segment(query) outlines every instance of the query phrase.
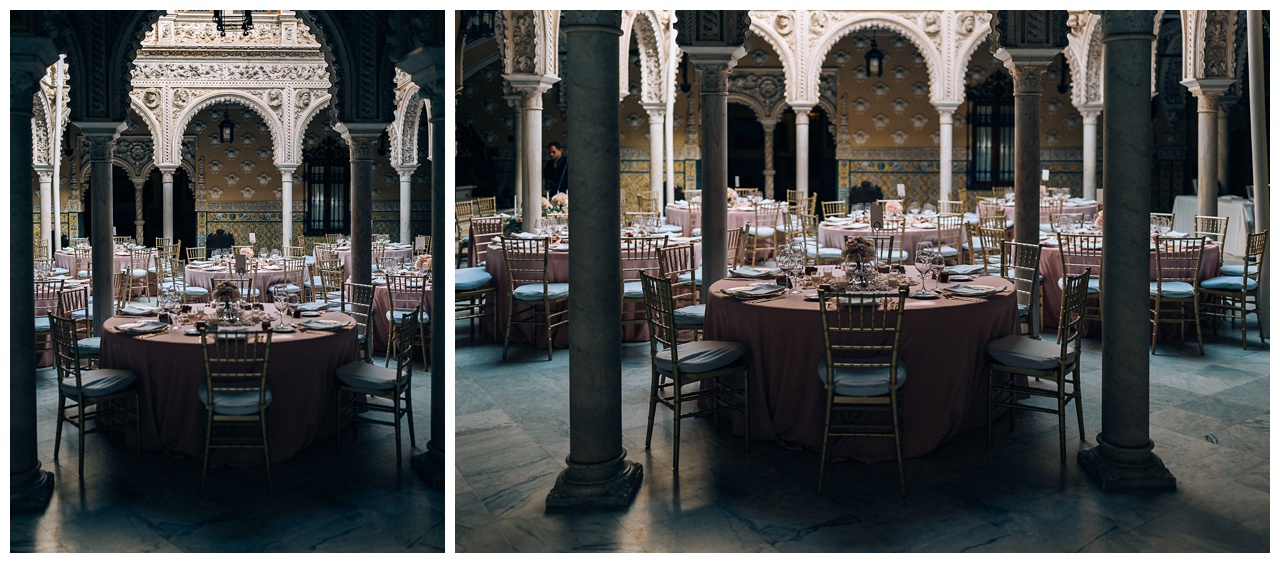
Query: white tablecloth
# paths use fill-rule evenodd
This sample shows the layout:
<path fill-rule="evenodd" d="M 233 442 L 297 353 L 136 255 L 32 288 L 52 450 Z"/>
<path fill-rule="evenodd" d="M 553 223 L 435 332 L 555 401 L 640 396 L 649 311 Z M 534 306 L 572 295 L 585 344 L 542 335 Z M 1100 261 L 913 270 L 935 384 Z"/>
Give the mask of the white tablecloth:
<path fill-rule="evenodd" d="M 1251 200 L 1237 196 L 1221 196 L 1218 201 L 1218 216 L 1229 218 L 1225 246 L 1226 253 L 1241 257 L 1245 254 L 1248 234 L 1253 233 L 1254 213 L 1254 205 Z M 1194 231 L 1194 218 L 1198 213 L 1198 197 L 1193 195 L 1184 195 L 1175 197 L 1173 211 L 1175 218 L 1174 229 L 1183 232 L 1190 233 Z"/>

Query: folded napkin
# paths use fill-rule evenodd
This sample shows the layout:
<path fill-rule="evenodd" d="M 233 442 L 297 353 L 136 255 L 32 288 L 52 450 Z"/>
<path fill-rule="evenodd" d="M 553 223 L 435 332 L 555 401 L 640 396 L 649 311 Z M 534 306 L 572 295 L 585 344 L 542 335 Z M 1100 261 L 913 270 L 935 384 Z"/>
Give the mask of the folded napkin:
<path fill-rule="evenodd" d="M 322 331 L 332 330 L 346 326 L 347 322 L 319 319 L 313 319 L 294 323 L 297 325 L 312 330 L 324 330 Z"/>
<path fill-rule="evenodd" d="M 729 272 L 735 276 L 742 277 L 756 278 L 773 277 L 778 275 L 782 272 L 777 269 L 769 270 L 759 269 L 747 266 L 743 266 L 734 269 Z"/>
<path fill-rule="evenodd" d="M 769 284 L 763 284 L 737 288 L 734 294 L 739 297 L 747 298 L 762 297 L 776 294 L 785 291 L 785 287 Z"/>
<path fill-rule="evenodd" d="M 142 321 L 135 323 L 123 324 L 118 326 L 117 329 L 126 332 L 139 334 L 153 332 L 167 328 L 169 324 L 157 321 Z"/>
<path fill-rule="evenodd" d="M 1170 230 L 1164 235 L 1168 237 L 1178 238 L 1182 238 L 1188 236 L 1188 233 L 1178 231 Z"/>
<path fill-rule="evenodd" d="M 299 311 L 312 312 L 330 309 L 334 305 L 338 305 L 338 303 L 330 302 L 309 302 L 298 306 Z"/>
<path fill-rule="evenodd" d="M 154 307 L 142 307 L 131 305 L 127 305 L 121 309 L 120 308 L 119 314 L 134 316 L 141 316 L 150 315 L 158 313 L 161 309 Z"/>
<path fill-rule="evenodd" d="M 925 222 L 922 222 L 914 224 L 913 228 L 920 229 L 932 229 L 937 227 L 937 225 L 933 223 Z"/>
<path fill-rule="evenodd" d="M 993 295 L 1000 292 L 1001 288 L 991 287 L 993 286 L 957 284 L 953 286 L 943 288 L 943 292 L 948 292 L 963 296 L 986 296 Z"/>
<path fill-rule="evenodd" d="M 850 223 L 843 228 L 850 229 L 863 229 L 871 226 L 867 223 L 858 222 L 856 223 Z"/>
<path fill-rule="evenodd" d="M 984 269 L 982 265 L 976 265 L 961 264 L 944 267 L 944 271 L 953 274 L 970 275 L 982 273 Z"/>

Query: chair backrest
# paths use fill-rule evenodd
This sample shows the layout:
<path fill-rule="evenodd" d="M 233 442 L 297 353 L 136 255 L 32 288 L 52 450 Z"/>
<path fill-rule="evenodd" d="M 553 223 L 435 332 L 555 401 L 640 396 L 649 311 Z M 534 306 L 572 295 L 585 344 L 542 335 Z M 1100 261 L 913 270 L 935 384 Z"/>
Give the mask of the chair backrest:
<path fill-rule="evenodd" d="M 690 221 L 690 232 L 696 228 L 700 228 L 702 223 L 701 202 L 699 201 L 689 201 L 688 202 L 688 209 Z"/>
<path fill-rule="evenodd" d="M 890 204 L 896 204 L 897 212 L 905 211 L 904 200 L 902 199 L 877 199 L 875 203 L 881 207 L 882 216 L 886 216 L 890 212 L 889 210 Z"/>
<path fill-rule="evenodd" d="M 953 214 L 941 214 L 935 219 L 937 234 L 937 239 L 939 247 L 946 245 L 954 248 L 957 252 L 957 259 L 959 259 L 959 252 L 964 239 L 964 225 L 962 216 Z"/>
<path fill-rule="evenodd" d="M 112 236 L 113 244 L 118 245 L 122 245 L 129 244 L 134 242 L 133 237 L 127 236 Z"/>
<path fill-rule="evenodd" d="M 840 367 L 876 367 L 889 369 L 889 388 L 896 388 L 900 328 L 908 290 L 907 286 L 901 286 L 897 292 L 873 293 L 819 290 L 818 295 L 824 342 L 825 361 L 827 368 L 826 378 L 828 389 L 833 388 L 835 370 Z"/>
<path fill-rule="evenodd" d="M 266 377 L 273 332 L 233 332 L 205 331 L 201 335 L 206 377 L 206 403 L 211 419 L 220 416 L 212 411 L 214 393 L 239 393 L 257 395 L 257 405 L 260 412 L 266 405 Z"/>
<path fill-rule="evenodd" d="M 1058 234 L 1061 263 L 1063 275 L 1074 274 L 1089 270 L 1091 279 L 1100 279 L 1103 254 L 1102 235 L 1075 234 Z"/>
<path fill-rule="evenodd" d="M 486 217 L 496 215 L 497 211 L 496 206 L 496 196 L 491 197 L 476 198 L 477 212 L 481 217 Z"/>
<path fill-rule="evenodd" d="M 817 193 L 810 195 L 807 201 L 807 213 L 812 214 L 816 214 L 817 204 Z"/>
<path fill-rule="evenodd" d="M 1245 257 L 1246 273 L 1250 264 L 1257 263 L 1258 271 L 1257 277 L 1261 278 L 1262 271 L 1265 266 L 1265 260 L 1262 259 L 1266 251 L 1269 230 L 1265 230 L 1259 233 L 1254 233 L 1247 236 Z"/>
<path fill-rule="evenodd" d="M 823 217 L 845 217 L 848 213 L 848 202 L 841 200 L 836 201 L 825 201 L 821 203 Z"/>
<path fill-rule="evenodd" d="M 778 226 L 786 211 L 785 203 L 781 202 L 756 203 L 754 210 L 754 219 L 753 224 L 758 228 L 766 227 L 769 228 L 774 228 Z"/>
<path fill-rule="evenodd" d="M 121 308 L 128 304 L 131 300 L 132 280 L 131 276 L 126 272 L 113 272 L 113 285 L 115 302 L 117 308 Z"/>
<path fill-rule="evenodd" d="M 1060 232 L 1077 229 L 1083 226 L 1083 213 L 1063 212 L 1050 215 L 1050 224 L 1053 232 Z"/>
<path fill-rule="evenodd" d="M 886 232 L 885 234 L 860 235 L 855 235 L 849 234 L 844 236 L 846 248 L 851 240 L 861 237 L 872 243 L 875 250 L 878 261 L 888 263 L 903 263 L 892 253 L 895 249 L 896 235 L 891 233 Z"/>
<path fill-rule="evenodd" d="M 154 237 L 154 245 L 157 249 L 167 247 L 172 244 L 171 238 L 165 237 Z"/>
<path fill-rule="evenodd" d="M 786 201 L 793 209 L 798 208 L 799 204 L 799 191 L 792 189 L 786 189 Z"/>
<path fill-rule="evenodd" d="M 746 198 L 749 197 L 760 197 L 760 188 L 734 188 L 737 193 L 738 193 L 738 197 Z"/>
<path fill-rule="evenodd" d="M 421 319 L 423 314 L 421 305 L 412 310 L 410 314 L 402 320 L 397 330 L 389 352 L 396 360 L 396 375 L 394 382 L 397 391 L 410 383 L 412 375 L 413 346 L 418 339 L 422 324 Z"/>
<path fill-rule="evenodd" d="M 726 256 L 730 268 L 736 268 L 741 266 L 744 248 L 743 240 L 744 241 L 749 225 L 745 224 L 741 227 L 727 230 L 727 249 Z"/>
<path fill-rule="evenodd" d="M 455 219 L 459 222 L 467 221 L 477 216 L 479 207 L 475 200 L 468 200 L 466 201 L 459 201 L 455 202 Z"/>
<path fill-rule="evenodd" d="M 699 202 L 703 194 L 701 189 L 686 189 L 683 191 L 686 201 L 693 202 L 696 198 Z"/>
<path fill-rule="evenodd" d="M 656 213 L 657 211 L 657 202 L 652 193 L 647 191 L 645 192 L 640 192 L 636 194 L 636 210 L 643 212 Z"/>
<path fill-rule="evenodd" d="M 980 246 L 973 248 L 977 264 L 985 266 L 1001 265 L 1001 276 L 1008 277 L 1003 268 L 1006 262 L 1004 258 L 1006 251 L 1003 247 L 1003 243 L 1008 240 L 1008 231 L 1003 226 L 993 227 L 980 225 L 976 227 L 979 235 Z M 1038 244 L 1036 246 L 1038 255 Z"/>
<path fill-rule="evenodd" d="M 361 346 L 357 340 L 357 357 L 362 357 L 367 361 L 372 361 L 372 324 L 370 318 L 372 314 L 375 289 L 373 285 L 348 282 L 345 285 L 345 291 L 342 297 L 344 308 L 348 314 L 354 318 L 357 324 L 357 328 L 364 336 L 364 349 L 361 355 Z M 351 307 L 344 307 L 349 303 Z"/>
<path fill-rule="evenodd" d="M 671 281 L 663 277 L 656 277 L 643 272 L 641 279 L 651 350 L 651 357 L 664 350 L 671 349 L 672 355 L 672 364 L 678 369 L 678 347 L 679 342 L 674 313 L 675 307 L 673 298 Z"/>
<path fill-rule="evenodd" d="M 1172 226 L 1174 222 L 1175 213 L 1167 213 L 1151 212 L 1150 215 L 1151 220 L 1162 219 L 1166 221 L 1168 225 Z"/>
<path fill-rule="evenodd" d="M 542 284 L 545 296 L 548 278 L 549 238 L 539 237 L 525 239 L 516 237 L 503 237 L 502 242 L 503 253 L 508 275 L 508 291 L 513 294 L 517 287 L 527 284 Z"/>
<path fill-rule="evenodd" d="M 384 242 L 373 242 L 371 245 L 371 254 L 372 264 L 380 266 L 385 263 L 386 256 L 387 244 Z"/>
<path fill-rule="evenodd" d="M 145 271 L 150 267 L 154 253 L 153 249 L 143 247 L 131 250 L 130 255 L 130 268 L 135 270 L 140 269 Z"/>
<path fill-rule="evenodd" d="M 303 245 L 287 245 L 282 248 L 285 258 L 302 258 L 307 256 Z"/>
<path fill-rule="evenodd" d="M 86 246 L 90 244 L 88 237 L 72 237 L 69 241 L 72 248 L 78 247 L 84 245 Z"/>
<path fill-rule="evenodd" d="M 976 209 L 980 222 L 984 222 L 988 220 L 993 220 L 998 218 L 1003 227 L 1006 220 L 1006 215 L 1001 205 L 995 199 L 980 199 L 977 203 Z"/>
<path fill-rule="evenodd" d="M 965 210 L 963 201 L 955 200 L 939 200 L 937 212 L 941 214 L 963 214 Z"/>
<path fill-rule="evenodd" d="M 639 279 L 639 274 L 656 272 L 660 270 L 659 250 L 665 246 L 668 237 L 663 236 L 659 237 L 621 237 L 622 246 L 620 258 L 621 266 L 621 278 L 625 281 Z"/>
<path fill-rule="evenodd" d="M 1197 286 L 1205 242 L 1205 237 L 1175 237 L 1157 236 L 1155 242 L 1157 285 L 1158 290 L 1166 282 L 1184 282 Z"/>
<path fill-rule="evenodd" d="M 33 250 L 33 255 L 35 260 L 46 259 L 50 259 L 50 249 L 47 238 L 41 238 L 34 243 Z"/>
<path fill-rule="evenodd" d="M 802 244 L 816 246 L 818 245 L 817 231 L 819 220 L 816 215 L 804 213 L 799 213 L 794 216 L 799 228 L 792 235 L 792 241 L 799 240 Z"/>
<path fill-rule="evenodd" d="M 86 275 L 82 277 L 92 277 L 93 266 L 92 253 L 92 248 L 74 248 L 75 266 L 75 272 L 73 272 L 76 276 L 80 276 L 79 272 L 86 272 Z"/>
<path fill-rule="evenodd" d="M 301 287 L 304 281 L 305 262 L 305 258 L 299 256 L 295 258 L 287 258 L 283 260 L 283 274 L 285 282 L 291 284 Z"/>
<path fill-rule="evenodd" d="M 1051 217 L 1055 214 L 1062 213 L 1063 205 L 1063 200 L 1056 199 L 1042 199 L 1040 202 L 1039 223 L 1051 223 Z"/>
<path fill-rule="evenodd" d="M 1000 275 L 1015 284 L 1015 291 L 1018 295 L 1018 302 L 1027 305 L 1035 322 L 1032 326 L 1038 326 L 1040 282 L 1040 272 L 1039 267 L 1041 248 L 1038 244 L 1028 244 L 1002 240 L 994 246 L 1000 253 Z M 986 249 L 986 238 L 983 243 Z"/>
<path fill-rule="evenodd" d="M 54 310 L 58 307 L 60 298 L 59 297 L 63 289 L 63 280 L 39 280 L 34 281 L 33 296 L 35 303 L 36 312 L 42 316 L 45 312 Z"/>
<path fill-rule="evenodd" d="M 1004 214 L 1002 213 L 996 215 L 980 216 L 978 224 L 981 227 L 989 228 L 1008 229 L 1009 222 Z"/>
<path fill-rule="evenodd" d="M 495 236 L 502 234 L 505 220 L 499 217 L 479 217 L 472 220 L 470 227 L 471 233 L 470 238 L 471 250 L 473 253 L 478 249 L 482 249 L 486 247 Z"/>
<path fill-rule="evenodd" d="M 325 243 L 332 245 L 337 244 L 338 240 L 342 235 L 339 233 L 326 233 L 324 236 Z"/>
<path fill-rule="evenodd" d="M 331 261 L 340 261 L 333 245 L 326 243 L 316 243 L 313 247 L 313 253 L 316 263 Z"/>
<path fill-rule="evenodd" d="M 58 299 L 57 314 L 63 317 L 74 318 L 73 314 L 77 312 L 84 313 L 86 321 L 89 313 L 89 288 L 83 286 L 78 288 L 64 289 L 58 293 Z"/>
<path fill-rule="evenodd" d="M 1080 347 L 1089 279 L 1091 278 L 1091 271 L 1087 268 L 1080 273 L 1066 275 L 1063 284 L 1063 293 L 1058 338 L 1060 350 L 1059 359 L 1060 365 L 1064 367 L 1078 358 Z"/>
<path fill-rule="evenodd" d="M 1219 244 L 1220 248 L 1218 254 L 1218 263 L 1220 268 L 1225 256 L 1225 246 L 1229 217 L 1206 216 L 1196 215 L 1194 219 L 1194 228 L 1193 235 L 1198 237 L 1202 236 Z"/>
<path fill-rule="evenodd" d="M 201 260 L 205 260 L 207 255 L 206 251 L 206 247 L 202 246 L 196 247 L 188 247 L 186 250 L 187 262 Z"/>
<path fill-rule="evenodd" d="M 906 252 L 902 252 L 905 239 L 905 221 L 900 218 L 894 219 L 884 218 L 881 223 L 872 225 L 872 237 L 887 238 L 892 247 L 887 262 L 900 264 L 906 260 Z M 878 256 L 883 260 L 884 255 L 879 254 L 881 248 L 877 245 Z"/>
<path fill-rule="evenodd" d="M 414 238 L 413 247 L 413 251 L 414 255 L 418 255 L 431 252 L 432 244 L 432 235 L 419 235 Z"/>
<path fill-rule="evenodd" d="M 630 211 L 624 213 L 625 219 L 628 226 L 639 226 L 647 221 L 651 223 L 657 217 L 657 213 L 653 212 L 642 212 Z"/>
<path fill-rule="evenodd" d="M 49 313 L 48 318 L 50 322 L 55 367 L 60 380 L 74 380 L 75 395 L 78 402 L 82 400 L 81 396 L 82 386 L 80 360 L 78 342 L 81 336 L 77 322 L 68 315 Z"/>
<path fill-rule="evenodd" d="M 660 277 L 671 281 L 671 292 L 676 300 L 682 302 L 676 307 L 697 304 L 701 293 L 697 291 L 693 244 L 686 243 L 676 245 L 666 246 L 659 249 Z M 687 279 L 681 281 L 680 277 L 686 275 Z"/>
<path fill-rule="evenodd" d="M 426 290 L 428 283 L 426 275 L 403 274 L 388 274 L 386 277 L 388 294 L 392 311 L 410 311 L 426 305 Z"/>

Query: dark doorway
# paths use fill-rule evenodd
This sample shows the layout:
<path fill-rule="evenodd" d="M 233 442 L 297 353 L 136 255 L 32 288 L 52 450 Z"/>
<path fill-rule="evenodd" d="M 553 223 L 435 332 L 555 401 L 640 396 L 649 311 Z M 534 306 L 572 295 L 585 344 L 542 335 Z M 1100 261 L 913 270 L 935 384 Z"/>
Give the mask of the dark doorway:
<path fill-rule="evenodd" d="M 128 236 L 133 237 L 136 232 L 134 222 L 135 218 L 134 185 L 127 172 L 121 168 L 113 166 L 112 171 L 113 175 L 112 182 L 112 216 L 113 236 Z M 92 205 L 92 197 L 86 202 Z"/>
<path fill-rule="evenodd" d="M 747 106 L 730 102 L 728 106 L 728 181 L 730 187 L 758 188 L 763 192 L 765 187 L 764 168 L 765 164 L 764 151 L 765 143 L 763 126 L 759 122 L 754 111 Z M 768 197 L 772 194 L 763 194 Z"/>
<path fill-rule="evenodd" d="M 185 169 L 179 168 L 174 174 L 173 201 L 173 234 L 176 239 L 181 241 L 183 249 L 199 246 L 197 239 L 197 220 L 194 195 L 189 177 Z"/>

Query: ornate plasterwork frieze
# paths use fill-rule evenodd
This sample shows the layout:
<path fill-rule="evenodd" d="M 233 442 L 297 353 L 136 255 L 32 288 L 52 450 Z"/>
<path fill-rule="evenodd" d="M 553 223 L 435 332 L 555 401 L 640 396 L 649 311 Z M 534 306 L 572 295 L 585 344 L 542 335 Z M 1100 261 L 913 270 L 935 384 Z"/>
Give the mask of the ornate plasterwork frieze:
<path fill-rule="evenodd" d="M 786 109 L 786 80 L 782 69 L 736 68 L 728 77 L 728 92 L 734 97 L 735 101 L 749 100 L 748 105 L 757 112 L 757 117 L 761 119 L 771 118 L 776 119 L 780 113 Z"/>
<path fill-rule="evenodd" d="M 557 75 L 559 64 L 558 52 L 559 18 L 559 11 L 521 10 L 503 10 L 495 20 L 495 36 L 501 39 L 504 74 L 523 73 L 542 75 Z"/>
<path fill-rule="evenodd" d="M 620 67 L 620 92 L 628 91 L 628 65 L 630 37 L 634 33 L 639 52 L 639 58 L 641 74 L 640 93 L 641 102 L 650 104 L 665 103 L 667 91 L 663 86 L 667 73 L 668 46 L 667 23 L 670 16 L 668 12 L 623 10 L 623 33 L 620 39 L 619 63 Z"/>
<path fill-rule="evenodd" d="M 277 14 L 257 12 L 254 16 L 255 27 L 247 36 L 237 33 L 227 33 L 224 37 L 219 33 L 209 12 L 186 12 L 166 14 L 146 34 L 142 43 L 144 49 L 162 47 L 198 45 L 202 46 L 303 47 L 319 48 L 319 44 L 307 26 L 290 11 L 282 11 Z"/>
<path fill-rule="evenodd" d="M 419 88 L 412 80 L 410 75 L 397 68 L 396 77 L 395 102 L 396 106 L 394 122 L 387 128 L 391 147 L 391 166 L 415 166 L 419 165 L 418 137 L 419 125 L 425 106 L 419 92 Z"/>

